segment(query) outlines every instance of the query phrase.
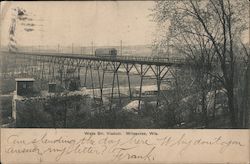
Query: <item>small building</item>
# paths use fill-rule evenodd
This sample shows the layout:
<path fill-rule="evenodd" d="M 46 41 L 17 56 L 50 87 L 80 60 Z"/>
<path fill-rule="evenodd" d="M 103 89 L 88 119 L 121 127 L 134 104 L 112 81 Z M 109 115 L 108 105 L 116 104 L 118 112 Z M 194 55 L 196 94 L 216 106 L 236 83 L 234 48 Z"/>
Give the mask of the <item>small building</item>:
<path fill-rule="evenodd" d="M 33 93 L 33 86 L 35 79 L 33 78 L 19 78 L 15 79 L 16 81 L 16 91 L 17 95 L 21 96 L 25 96 L 30 95 Z"/>
<path fill-rule="evenodd" d="M 49 93 L 55 93 L 56 91 L 56 83 L 49 83 L 48 86 L 49 87 L 48 90 Z"/>

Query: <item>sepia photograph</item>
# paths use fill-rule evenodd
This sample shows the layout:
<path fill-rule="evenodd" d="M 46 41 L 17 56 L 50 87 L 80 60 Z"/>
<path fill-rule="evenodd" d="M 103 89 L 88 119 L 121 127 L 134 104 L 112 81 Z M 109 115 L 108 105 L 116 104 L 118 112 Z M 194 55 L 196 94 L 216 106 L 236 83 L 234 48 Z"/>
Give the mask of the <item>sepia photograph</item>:
<path fill-rule="evenodd" d="M 0 128 L 39 128 L 102 129 L 250 129 L 250 82 L 249 19 L 249 0 L 211 0 L 151 1 L 94 1 L 10 2 L 1 3 L 0 68 Z"/>

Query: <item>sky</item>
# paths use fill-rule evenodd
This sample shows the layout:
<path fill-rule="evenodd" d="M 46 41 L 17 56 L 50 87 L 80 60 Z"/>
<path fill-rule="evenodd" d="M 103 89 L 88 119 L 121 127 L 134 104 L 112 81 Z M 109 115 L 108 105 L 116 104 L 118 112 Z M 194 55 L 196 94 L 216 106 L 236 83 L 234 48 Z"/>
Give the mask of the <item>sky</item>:
<path fill-rule="evenodd" d="M 25 1 L 21 2 L 6 2 L 1 5 L 1 30 L 1 44 L 4 45 L 8 44 L 8 33 L 13 13 L 12 9 L 17 7 L 24 8 L 28 13 L 32 15 L 35 30 L 27 33 L 20 24 L 20 20 L 17 24 L 16 29 L 16 39 L 19 45 L 66 45 L 64 46 L 70 45 L 89 46 L 92 41 L 98 46 L 107 45 L 105 46 L 114 45 L 119 45 L 122 39 L 123 45 L 137 45 L 150 44 L 152 43 L 154 34 L 156 30 L 156 24 L 150 20 L 153 19 L 148 15 L 152 12 L 148 9 L 153 8 L 154 2 L 152 1 L 88 1 L 82 2 L 78 1 L 72 2 L 67 1 L 55 2 L 32 2 Z"/>

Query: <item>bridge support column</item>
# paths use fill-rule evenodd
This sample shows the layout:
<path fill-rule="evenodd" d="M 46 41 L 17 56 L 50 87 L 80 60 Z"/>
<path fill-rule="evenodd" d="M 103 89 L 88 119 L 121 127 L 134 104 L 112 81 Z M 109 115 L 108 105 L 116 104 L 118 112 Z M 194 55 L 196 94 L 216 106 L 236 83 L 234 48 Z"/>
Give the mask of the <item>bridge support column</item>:
<path fill-rule="evenodd" d="M 49 61 L 48 72 L 48 81 L 52 81 L 50 80 L 51 74 L 51 66 L 52 68 L 51 64 L 52 65 L 51 61 Z"/>
<path fill-rule="evenodd" d="M 81 68 L 82 67 L 78 66 L 78 73 L 77 77 L 78 81 L 77 82 L 77 86 L 80 87 L 81 85 L 81 77 L 80 79 Z"/>
<path fill-rule="evenodd" d="M 54 69 L 55 63 L 53 61 L 53 60 L 52 58 L 49 62 L 49 69 L 48 78 L 48 82 L 50 82 L 54 81 L 53 77 L 54 79 L 53 75 L 54 73 Z"/>
<path fill-rule="evenodd" d="M 101 99 L 103 96 L 103 91 L 104 79 L 105 75 L 104 77 L 106 69 L 104 69 L 103 72 L 102 77 L 101 90 Z"/>
<path fill-rule="evenodd" d="M 129 91 L 130 101 L 132 98 L 132 94 L 130 80 L 130 76 L 128 71 L 127 70 L 127 74 L 128 82 Z"/>
<path fill-rule="evenodd" d="M 112 106 L 113 102 L 114 92 L 115 78 L 118 78 L 116 79 L 117 81 L 117 86 L 118 88 L 119 100 L 121 104 L 120 95 L 119 80 L 119 78 L 117 74 L 119 74 L 117 72 L 120 67 L 121 63 L 120 62 L 117 66 L 115 62 L 113 65 L 113 69 L 114 73 L 113 71 L 112 87 L 111 95 L 110 104 L 110 110 L 112 110 Z"/>
<path fill-rule="evenodd" d="M 118 72 L 116 72 L 117 82 L 118 93 L 119 99 L 119 103 L 121 106 L 121 101 L 120 90 L 119 79 Z"/>
<path fill-rule="evenodd" d="M 44 62 L 42 62 L 42 79 L 43 81 L 44 73 Z"/>
<path fill-rule="evenodd" d="M 164 66 L 162 69 L 161 66 L 155 66 L 155 69 L 154 69 L 151 67 L 152 70 L 155 75 L 156 79 L 157 89 L 157 98 L 156 105 L 156 109 L 158 108 L 160 104 L 161 88 L 161 84 L 163 79 L 169 71 L 170 68 L 166 67 L 168 66 Z M 164 73 L 162 76 L 163 71 Z"/>
<path fill-rule="evenodd" d="M 129 94 L 130 100 L 132 100 L 132 96 L 131 85 L 130 78 L 130 74 L 129 74 L 132 68 L 133 68 L 133 64 L 130 68 L 128 62 L 125 67 L 125 64 L 124 66 L 126 70 L 127 80 L 128 80 Z"/>
<path fill-rule="evenodd" d="M 91 84 L 92 88 L 93 98 L 95 101 L 95 97 L 94 84 L 92 71 L 92 67 L 90 65 L 90 69 L 91 79 Z"/>
<path fill-rule="evenodd" d="M 115 71 L 113 74 L 112 87 L 111 95 L 110 104 L 110 110 L 112 110 L 113 98 L 114 87 L 115 79 L 115 73 L 116 75 Z"/>
<path fill-rule="evenodd" d="M 59 70 L 58 71 L 60 78 L 60 85 L 64 84 L 63 83 L 63 73 L 64 69 L 62 65 L 61 67 L 59 64 Z"/>
<path fill-rule="evenodd" d="M 53 61 L 52 72 L 52 81 L 54 82 L 55 81 L 54 72 L 55 63 Z"/>
<path fill-rule="evenodd" d="M 141 99 L 142 95 L 142 91 L 143 79 L 146 74 L 148 71 L 150 67 L 151 66 L 147 66 L 145 67 L 147 68 L 143 69 L 144 64 L 143 66 L 141 63 L 140 68 L 139 70 L 136 65 L 135 66 L 134 64 L 135 68 L 140 76 L 140 85 L 139 98 L 138 107 L 138 111 L 141 112 L 141 101 L 142 97 Z"/>
<path fill-rule="evenodd" d="M 143 77 L 145 76 L 141 75 L 140 76 L 140 85 L 139 98 L 138 107 L 139 113 L 141 110 L 141 99 L 142 91 Z"/>
<path fill-rule="evenodd" d="M 84 87 L 88 87 L 86 86 L 87 80 L 88 68 L 88 66 L 86 66 L 85 69 L 85 76 L 84 83 Z"/>
<path fill-rule="evenodd" d="M 100 95 L 101 103 L 103 103 L 103 86 L 104 82 L 105 68 L 102 73 L 102 77 L 101 79 L 100 73 L 100 69 L 98 66 L 98 78 L 100 91 Z"/>
<path fill-rule="evenodd" d="M 77 76 L 80 81 L 80 69 L 82 68 L 78 67 L 78 72 Z"/>
<path fill-rule="evenodd" d="M 100 71 L 98 66 L 97 71 L 98 75 L 98 79 L 100 91 L 100 97 L 102 103 L 102 89 L 101 84 Z"/>
<path fill-rule="evenodd" d="M 137 70 L 139 69 L 135 66 L 136 69 L 140 75 L 140 83 L 139 98 L 138 107 L 138 111 L 141 112 L 141 99 L 142 91 L 143 77 L 144 77 L 143 72 L 143 65 L 140 65 L 140 70 Z"/>
<path fill-rule="evenodd" d="M 160 94 L 161 88 L 160 84 L 161 85 L 160 70 L 160 66 L 157 66 L 156 68 L 157 72 L 156 76 L 157 84 L 157 99 L 156 108 L 158 108 L 160 99 Z"/>
<path fill-rule="evenodd" d="M 35 59 L 36 66 L 34 71 L 36 71 L 34 73 L 37 78 L 39 78 L 39 74 L 40 75 L 38 71 L 39 63 L 37 55 Z"/>

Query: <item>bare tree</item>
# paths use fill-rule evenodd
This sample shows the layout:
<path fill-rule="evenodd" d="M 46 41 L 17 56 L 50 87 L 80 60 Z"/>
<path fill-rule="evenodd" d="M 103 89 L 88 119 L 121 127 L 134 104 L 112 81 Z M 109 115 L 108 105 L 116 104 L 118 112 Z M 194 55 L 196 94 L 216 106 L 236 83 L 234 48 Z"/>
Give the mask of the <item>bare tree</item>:
<path fill-rule="evenodd" d="M 246 47 L 246 45 L 245 44 L 241 42 L 242 49 L 241 53 L 245 56 L 243 66 L 243 70 L 241 69 L 243 77 L 241 79 L 243 80 L 239 83 L 242 92 L 241 92 L 238 94 L 243 96 L 237 96 L 241 98 L 242 106 L 239 117 L 241 127 L 245 128 L 249 128 L 250 126 L 250 121 L 249 123 L 250 115 L 249 111 L 250 107 L 250 92 L 249 94 L 250 88 L 249 82 L 250 78 L 250 49 Z M 248 44 L 249 46 L 249 43 Z"/>
<path fill-rule="evenodd" d="M 214 63 L 217 59 L 219 67 L 215 74 L 208 71 L 206 73 L 217 79 L 222 85 L 226 91 L 232 127 L 236 128 L 238 125 L 238 111 L 235 105 L 234 89 L 235 87 L 235 65 L 237 54 L 235 51 L 235 47 L 239 45 L 238 41 L 244 31 L 247 30 L 247 0 L 210 0 L 206 1 L 200 0 L 188 0 L 186 1 L 157 1 L 154 10 L 154 18 L 160 26 L 162 25 L 166 26 L 166 22 L 170 24 L 168 29 L 166 29 L 166 36 L 171 39 L 174 45 L 178 45 L 179 49 L 194 61 L 197 61 L 197 51 L 201 54 L 198 58 L 207 62 Z M 207 50 L 212 51 L 212 53 L 207 51 Z M 164 38 L 163 42 L 167 40 Z"/>

